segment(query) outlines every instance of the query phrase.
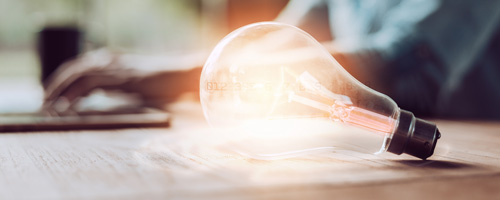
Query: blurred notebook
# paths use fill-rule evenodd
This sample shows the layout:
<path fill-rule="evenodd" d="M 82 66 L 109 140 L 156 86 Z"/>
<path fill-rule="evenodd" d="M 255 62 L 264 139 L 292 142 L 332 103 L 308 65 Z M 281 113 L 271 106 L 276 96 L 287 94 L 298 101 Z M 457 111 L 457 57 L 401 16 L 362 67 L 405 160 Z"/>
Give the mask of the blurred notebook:
<path fill-rule="evenodd" d="M 38 113 L 8 114 L 0 115 L 0 133 L 22 132 L 33 131 L 51 131 L 74 130 L 105 129 L 137 128 L 142 127 L 168 127 L 170 122 L 170 114 L 162 111 L 155 111 L 150 110 L 142 112 L 120 113 L 105 113 L 83 114 L 68 116 L 47 116 Z"/>
<path fill-rule="evenodd" d="M 140 127 L 168 127 L 170 124 L 170 115 L 167 111 L 142 107 L 137 102 L 131 101 L 124 96 L 112 96 L 105 94 L 96 94 L 83 101 L 79 107 L 79 111 L 75 113 L 56 116 L 50 116 L 40 111 L 43 95 L 41 87 L 28 81 L 10 81 L 2 80 L 0 83 L 0 93 L 3 98 L 0 98 L 0 133 L 4 133 L 34 131 L 51 131 L 74 130 L 105 129 L 137 128 Z M 10 87 L 3 86 L 16 85 L 16 90 Z M 29 87 L 22 86 L 28 84 Z"/>

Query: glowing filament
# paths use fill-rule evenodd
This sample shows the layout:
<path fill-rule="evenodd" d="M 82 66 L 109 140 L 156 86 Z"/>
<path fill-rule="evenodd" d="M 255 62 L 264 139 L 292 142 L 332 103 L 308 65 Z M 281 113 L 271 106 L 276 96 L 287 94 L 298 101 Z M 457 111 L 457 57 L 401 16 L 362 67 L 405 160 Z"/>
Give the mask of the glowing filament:
<path fill-rule="evenodd" d="M 313 94 L 329 99 L 332 105 L 330 105 L 298 95 L 292 92 L 289 95 L 289 101 L 292 101 L 318 109 L 328 113 L 330 118 L 335 121 L 339 121 L 372 130 L 377 132 L 388 133 L 392 133 L 395 125 L 395 120 L 389 117 L 364 109 L 350 105 L 348 104 L 352 104 L 349 97 L 333 93 L 320 84 L 312 75 L 307 72 L 303 72 L 299 77 L 298 80 Z M 317 87 L 313 87 L 314 84 Z"/>

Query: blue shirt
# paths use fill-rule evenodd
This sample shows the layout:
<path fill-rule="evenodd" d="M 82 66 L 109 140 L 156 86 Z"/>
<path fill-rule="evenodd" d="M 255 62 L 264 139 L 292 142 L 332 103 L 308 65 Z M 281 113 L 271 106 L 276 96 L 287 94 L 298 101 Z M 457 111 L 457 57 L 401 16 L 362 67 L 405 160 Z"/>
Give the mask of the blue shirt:
<path fill-rule="evenodd" d="M 333 41 L 333 47 L 340 52 L 336 57 L 351 74 L 367 85 L 392 97 L 400 106 L 421 116 L 475 118 L 500 118 L 500 60 L 500 1 L 440 0 L 386 0 L 382 1 L 366 0 L 317 0 L 309 1 L 293 0 L 283 11 L 278 20 L 296 25 L 300 27 L 322 22 L 321 29 L 305 30 L 312 33 L 328 31 Z"/>

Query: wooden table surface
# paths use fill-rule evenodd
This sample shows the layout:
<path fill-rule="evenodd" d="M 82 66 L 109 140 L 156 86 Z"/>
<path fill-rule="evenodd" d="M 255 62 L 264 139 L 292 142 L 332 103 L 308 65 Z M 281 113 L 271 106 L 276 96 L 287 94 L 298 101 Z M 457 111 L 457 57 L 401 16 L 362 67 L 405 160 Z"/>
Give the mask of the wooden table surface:
<path fill-rule="evenodd" d="M 409 156 L 386 153 L 381 156 L 365 155 L 338 156 L 334 153 L 270 161 L 255 160 L 242 156 L 224 153 L 202 145 L 207 129 L 198 103 L 182 102 L 171 107 L 174 117 L 171 127 L 163 129 L 127 129 L 123 130 L 20 133 L 0 134 L 0 199 L 315 199 L 319 198 L 342 199 L 500 199 L 500 123 L 490 122 L 436 121 L 442 133 L 434 155 L 428 161 L 420 161 Z"/>

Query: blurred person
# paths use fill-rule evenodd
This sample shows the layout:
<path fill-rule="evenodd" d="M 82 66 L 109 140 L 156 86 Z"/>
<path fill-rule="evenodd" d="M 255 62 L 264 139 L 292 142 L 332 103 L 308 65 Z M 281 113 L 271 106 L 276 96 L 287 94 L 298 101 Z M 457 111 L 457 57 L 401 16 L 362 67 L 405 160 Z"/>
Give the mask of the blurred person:
<path fill-rule="evenodd" d="M 368 86 L 392 97 L 402 108 L 412 111 L 419 116 L 435 117 L 500 118 L 500 106 L 495 105 L 500 99 L 500 60 L 498 56 L 500 49 L 500 2 L 494 1 L 477 2 L 465 0 L 395 0 L 379 1 L 357 0 L 317 0 L 311 1 L 291 0 L 276 20 L 302 28 L 321 41 L 324 45 L 349 73 Z M 72 61 L 66 63 L 44 84 L 46 89 L 46 106 L 52 107 L 58 104 L 68 105 L 58 111 L 63 112 L 80 99 L 98 88 L 109 90 L 121 90 L 126 92 L 140 94 L 146 105 L 159 106 L 174 100 L 181 94 L 187 92 L 198 92 L 200 71 L 207 54 L 200 54 L 176 56 L 142 56 L 111 53 L 103 49 L 84 54 Z"/>

